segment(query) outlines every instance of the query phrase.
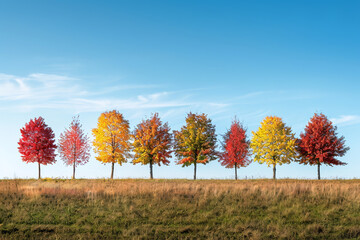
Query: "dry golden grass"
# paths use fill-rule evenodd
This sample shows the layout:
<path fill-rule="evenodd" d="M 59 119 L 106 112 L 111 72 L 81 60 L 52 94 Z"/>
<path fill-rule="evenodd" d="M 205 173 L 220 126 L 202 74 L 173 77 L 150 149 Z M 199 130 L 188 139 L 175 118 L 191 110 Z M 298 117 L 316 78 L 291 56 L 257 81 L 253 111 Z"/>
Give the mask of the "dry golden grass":
<path fill-rule="evenodd" d="M 0 193 L 20 193 L 30 197 L 35 197 L 43 195 L 56 195 L 60 194 L 69 195 L 86 195 L 94 197 L 98 195 L 107 195 L 111 196 L 120 195 L 125 195 L 132 196 L 142 194 L 151 195 L 155 197 L 160 196 L 190 195 L 217 196 L 224 194 L 236 194 L 240 193 L 247 194 L 256 194 L 264 198 L 272 198 L 280 196 L 291 197 L 296 197 L 300 195 L 306 195 L 314 197 L 320 197 L 332 199 L 336 199 L 341 198 L 356 202 L 360 202 L 360 180 L 279 180 L 275 181 L 271 180 L 240 180 L 236 181 L 230 180 L 149 180 L 137 179 L 115 180 L 75 180 L 47 179 L 45 180 L 4 180 L 0 181 Z"/>

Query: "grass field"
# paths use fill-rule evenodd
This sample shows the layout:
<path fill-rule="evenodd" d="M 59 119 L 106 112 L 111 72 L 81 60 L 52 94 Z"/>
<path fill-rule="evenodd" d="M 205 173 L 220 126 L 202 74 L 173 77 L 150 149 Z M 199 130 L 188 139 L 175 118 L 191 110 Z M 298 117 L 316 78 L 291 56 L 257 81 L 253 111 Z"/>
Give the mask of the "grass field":
<path fill-rule="evenodd" d="M 224 180 L 112 180 L 39 180 L 0 180 L 0 239 L 122 239 L 192 239 L 196 238 L 209 239 L 360 239 L 360 180 L 323 180 L 319 181 L 301 180 L 242 180 L 238 181 Z"/>

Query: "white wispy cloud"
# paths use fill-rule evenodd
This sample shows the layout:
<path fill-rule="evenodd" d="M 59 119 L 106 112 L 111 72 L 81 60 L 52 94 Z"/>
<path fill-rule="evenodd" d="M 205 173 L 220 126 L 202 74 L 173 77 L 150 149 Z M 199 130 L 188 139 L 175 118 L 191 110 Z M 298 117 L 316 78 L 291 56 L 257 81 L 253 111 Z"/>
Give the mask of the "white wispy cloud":
<path fill-rule="evenodd" d="M 217 98 L 216 90 L 212 89 L 209 94 L 209 89 L 198 88 L 190 89 L 179 89 L 172 91 L 164 91 L 165 87 L 152 84 L 130 84 L 123 79 L 115 81 L 107 82 L 87 81 L 87 79 L 63 75 L 40 73 L 34 73 L 24 76 L 20 76 L 0 73 L 0 110 L 7 110 L 27 112 L 33 111 L 37 109 L 56 109 L 71 110 L 78 113 L 83 112 L 96 112 L 115 109 L 122 110 L 134 110 L 140 113 L 146 113 L 152 111 L 161 111 L 168 116 L 176 115 L 180 111 L 209 112 L 212 117 L 220 120 L 229 117 L 233 117 L 231 109 L 236 105 L 253 103 L 262 104 L 269 101 L 268 96 L 276 96 L 279 100 L 299 95 L 303 99 L 304 93 L 292 94 L 286 92 L 282 94 L 265 91 L 246 92 L 237 96 L 223 99 Z M 334 123 L 351 124 L 358 121 L 358 117 L 354 116 L 343 116 L 339 119 L 335 119 Z M 257 114 L 263 114 L 264 110 Z"/>
<path fill-rule="evenodd" d="M 329 119 L 336 125 L 341 125 L 346 126 L 351 125 L 360 124 L 360 116 L 356 115 L 342 115 L 337 118 L 335 118 Z"/>
<path fill-rule="evenodd" d="M 23 77 L 12 75 L 4 74 L 0 74 L 0 101 L 38 100 L 43 100 L 61 97 L 70 97 L 74 95 L 82 95 L 86 93 L 79 88 L 79 87 L 76 83 L 77 79 L 65 76 L 49 74 L 36 73 Z"/>
<path fill-rule="evenodd" d="M 85 81 L 81 79 L 67 76 L 41 73 L 34 73 L 23 77 L 6 74 L 0 74 L 0 102 L 4 103 L 0 109 L 5 110 L 9 108 L 21 111 L 32 111 L 36 109 L 72 109 L 77 112 L 89 112 L 109 110 L 113 109 L 128 110 L 150 109 L 198 106 L 209 106 L 212 108 L 224 108 L 227 104 L 217 102 L 200 102 L 190 95 L 187 95 L 182 92 L 178 92 L 156 91 L 157 87 L 153 85 L 136 85 L 132 84 L 110 85 L 103 84 L 104 86 L 91 89 L 88 89 Z M 145 88 L 153 88 L 155 92 L 147 94 L 135 94 L 131 96 L 128 94 L 122 95 L 116 93 L 125 93 L 127 89 L 140 92 Z"/>

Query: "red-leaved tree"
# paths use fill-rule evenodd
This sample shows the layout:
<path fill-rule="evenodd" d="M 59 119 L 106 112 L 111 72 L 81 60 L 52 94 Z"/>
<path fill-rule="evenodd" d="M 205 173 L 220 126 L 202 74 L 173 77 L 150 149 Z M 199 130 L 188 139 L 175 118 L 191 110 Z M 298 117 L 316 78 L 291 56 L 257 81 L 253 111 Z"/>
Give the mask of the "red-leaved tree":
<path fill-rule="evenodd" d="M 235 168 L 235 180 L 237 180 L 237 168 L 244 167 L 248 166 L 251 163 L 249 147 L 250 147 L 250 141 L 247 139 L 246 130 L 239 121 L 235 119 L 232 124 L 230 129 L 226 133 L 224 136 L 223 148 L 223 152 L 221 153 L 219 161 L 220 161 L 221 165 L 227 168 Z"/>
<path fill-rule="evenodd" d="M 333 125 L 331 121 L 323 114 L 316 114 L 311 118 L 311 119 L 305 129 L 305 132 L 300 134 L 300 138 L 297 145 L 298 151 L 300 154 L 300 163 L 305 164 L 314 165 L 318 165 L 318 179 L 320 179 L 320 164 L 326 164 L 331 166 L 334 165 L 343 165 L 347 164 L 335 158 L 344 156 L 349 149 L 349 148 L 345 146 L 345 141 L 343 136 L 339 137 L 337 135 L 337 127 Z"/>
<path fill-rule="evenodd" d="M 68 129 L 65 129 L 64 133 L 61 134 L 60 137 L 58 149 L 61 158 L 65 163 L 67 165 L 73 165 L 73 174 L 72 178 L 75 179 L 75 170 L 77 165 L 81 165 L 85 164 L 89 161 L 90 155 L 90 149 L 91 149 L 88 136 L 83 132 L 81 124 L 78 117 L 74 117 Z"/>
<path fill-rule="evenodd" d="M 46 165 L 48 164 L 52 164 L 56 162 L 55 157 L 56 156 L 55 151 L 56 147 L 55 142 L 55 135 L 50 127 L 46 125 L 43 118 L 39 117 L 40 118 L 31 119 L 30 122 L 26 123 L 24 127 L 20 129 L 21 137 L 18 143 L 19 146 L 18 149 L 21 155 L 23 161 L 27 163 L 31 163 L 38 162 L 38 178 L 41 179 L 41 175 L 40 164 Z"/>

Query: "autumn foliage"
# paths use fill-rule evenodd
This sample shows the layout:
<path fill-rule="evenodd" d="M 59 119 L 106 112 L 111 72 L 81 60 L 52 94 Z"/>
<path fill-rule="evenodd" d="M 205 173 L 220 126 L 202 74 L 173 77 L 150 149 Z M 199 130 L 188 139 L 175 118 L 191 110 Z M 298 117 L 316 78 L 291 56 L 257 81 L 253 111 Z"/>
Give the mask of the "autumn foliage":
<path fill-rule="evenodd" d="M 295 148 L 296 140 L 292 132 L 290 127 L 286 126 L 283 122 L 281 118 L 274 116 L 267 116 L 261 123 L 261 125 L 257 131 L 258 132 L 253 132 L 253 137 L 251 141 L 251 147 L 253 151 L 254 155 L 254 161 L 258 162 L 261 164 L 265 163 L 269 166 L 273 165 L 273 179 L 276 179 L 276 165 L 287 164 L 296 159 L 296 152 Z"/>
<path fill-rule="evenodd" d="M 205 164 L 212 160 L 216 159 L 217 155 L 216 148 L 216 141 L 215 126 L 211 122 L 211 121 L 206 114 L 194 114 L 190 112 L 186 119 L 186 125 L 182 127 L 180 131 L 174 131 L 175 145 L 174 144 L 175 154 L 178 159 L 177 163 L 186 166 L 194 165 L 194 181 L 196 178 L 196 171 L 198 163 Z"/>
<path fill-rule="evenodd" d="M 186 123 L 180 130 L 171 132 L 169 125 L 161 121 L 158 113 L 152 114 L 149 119 L 142 120 L 131 133 L 129 122 L 116 110 L 103 112 L 99 117 L 96 128 L 92 129 L 95 158 L 103 164 L 111 163 L 111 180 L 114 176 L 114 167 L 117 162 L 120 166 L 132 158 L 132 164 L 150 165 L 150 178 L 153 179 L 153 165 L 169 165 L 173 152 L 177 159 L 176 163 L 183 167 L 194 166 L 194 181 L 197 177 L 197 164 L 206 164 L 213 160 L 218 159 L 221 165 L 235 170 L 235 179 L 237 179 L 237 168 L 246 167 L 253 161 L 273 168 L 273 179 L 276 179 L 276 171 L 278 166 L 296 161 L 302 164 L 317 165 L 318 169 L 318 179 L 320 179 L 320 166 L 324 164 L 330 166 L 347 164 L 339 160 L 349 149 L 345 144 L 345 137 L 337 135 L 337 128 L 324 114 L 314 114 L 299 139 L 295 138 L 291 128 L 284 123 L 281 118 L 274 116 L 267 116 L 261 123 L 257 131 L 253 131 L 251 141 L 248 140 L 247 131 L 239 121 L 235 119 L 232 123 L 230 129 L 223 135 L 222 152 L 217 152 L 215 126 L 206 114 L 195 114 L 190 112 L 185 119 Z M 46 125 L 43 117 L 32 119 L 21 129 L 21 137 L 18 143 L 18 149 L 24 162 L 29 163 L 33 162 L 38 163 L 39 179 L 41 178 L 41 165 L 53 164 L 56 160 L 55 151 L 57 147 L 60 158 L 67 164 L 73 167 L 73 178 L 75 178 L 76 167 L 88 162 L 90 158 L 90 140 L 83 130 L 78 117 L 74 118 L 69 127 L 60 135 L 58 147 L 55 143 L 55 136 L 51 128 Z"/>
<path fill-rule="evenodd" d="M 111 179 L 113 179 L 114 171 L 114 164 L 117 163 L 121 165 L 126 162 L 127 162 L 127 158 L 131 157 L 130 152 L 131 148 L 130 137 L 131 137 L 130 132 L 129 122 L 124 118 L 122 114 L 115 110 L 102 113 L 98 119 L 97 128 L 93 128 L 92 132 L 95 138 L 93 142 L 94 148 L 94 152 L 97 154 L 96 159 L 102 163 L 112 163 L 111 174 Z"/>
<path fill-rule="evenodd" d="M 298 142 L 298 150 L 301 156 L 300 163 L 305 164 L 314 165 L 318 165 L 318 179 L 320 179 L 320 165 L 325 164 L 330 166 L 335 165 L 345 165 L 346 163 L 340 161 L 336 157 L 342 157 L 350 149 L 345 146 L 345 141 L 343 136 L 339 137 L 337 135 L 337 127 L 333 125 L 331 121 L 323 114 L 315 114 L 310 120 L 308 124 L 305 129 L 305 132 L 300 134 L 300 138 Z"/>
<path fill-rule="evenodd" d="M 235 178 L 237 181 L 237 168 L 244 167 L 248 166 L 251 162 L 250 155 L 250 141 L 247 139 L 246 130 L 240 123 L 238 120 L 234 120 L 232 124 L 230 129 L 228 130 L 224 136 L 223 148 L 223 152 L 221 153 L 220 158 L 221 165 L 227 168 L 235 168 Z"/>
<path fill-rule="evenodd" d="M 75 169 L 77 165 L 81 165 L 85 164 L 89 161 L 90 155 L 90 145 L 88 136 L 83 132 L 82 126 L 80 122 L 78 117 L 75 117 L 71 123 L 68 129 L 65 129 L 64 133 L 61 134 L 58 145 L 58 149 L 60 157 L 65 163 L 67 165 L 73 165 L 73 179 L 75 179 Z"/>
<path fill-rule="evenodd" d="M 153 179 L 153 164 L 157 164 L 160 166 L 161 164 L 168 165 L 170 161 L 167 159 L 171 158 L 172 137 L 168 123 L 163 124 L 160 119 L 157 112 L 151 118 L 142 121 L 135 129 L 133 135 L 134 142 L 133 144 L 135 153 L 133 163 L 135 164 L 140 163 L 144 165 L 149 163 L 150 169 L 150 178 Z"/>
<path fill-rule="evenodd" d="M 40 164 L 46 165 L 55 163 L 56 159 L 55 158 L 56 154 L 55 153 L 56 148 L 55 141 L 55 135 L 50 127 L 47 126 L 42 117 L 37 117 L 39 118 L 32 119 L 20 130 L 21 134 L 21 137 L 18 143 L 19 146 L 18 149 L 21 155 L 23 161 L 27 163 L 38 163 L 38 178 L 41 178 Z"/>

